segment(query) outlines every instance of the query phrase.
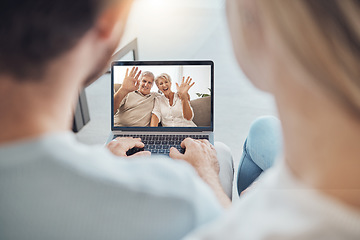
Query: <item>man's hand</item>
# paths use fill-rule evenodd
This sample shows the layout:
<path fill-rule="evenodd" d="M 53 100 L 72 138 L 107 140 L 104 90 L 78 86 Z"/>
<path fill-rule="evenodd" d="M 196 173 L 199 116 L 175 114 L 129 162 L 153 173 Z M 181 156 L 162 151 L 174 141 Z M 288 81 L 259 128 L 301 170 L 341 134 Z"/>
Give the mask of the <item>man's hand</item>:
<path fill-rule="evenodd" d="M 185 77 L 183 77 L 181 84 L 176 83 L 177 91 L 181 100 L 189 100 L 189 96 L 188 92 L 191 87 L 196 83 L 194 82 L 192 82 L 192 77 L 191 79 L 189 75 L 188 77 L 185 81 Z"/>
<path fill-rule="evenodd" d="M 113 154 L 118 156 L 127 157 L 126 152 L 131 149 L 135 147 L 140 148 L 144 148 L 144 143 L 142 143 L 140 138 L 124 137 L 119 137 L 111 141 L 107 146 L 107 147 Z M 151 153 L 147 151 L 141 151 L 129 156 L 131 157 L 140 156 L 151 155 Z"/>
<path fill-rule="evenodd" d="M 203 179 L 210 176 L 211 177 L 214 175 L 218 176 L 219 170 L 219 165 L 215 149 L 213 145 L 211 145 L 209 141 L 205 140 L 195 140 L 190 138 L 186 138 L 181 144 L 181 148 L 186 148 L 185 154 L 181 154 L 176 148 L 170 148 L 170 156 L 171 158 L 184 160 L 191 164 L 197 171 L 199 175 Z"/>
<path fill-rule="evenodd" d="M 127 68 L 126 70 L 125 77 L 121 86 L 118 90 L 114 95 L 114 111 L 113 113 L 115 114 L 117 110 L 120 106 L 120 104 L 127 94 L 134 91 L 138 89 L 140 84 L 139 77 L 141 73 L 141 71 L 137 72 L 138 71 L 138 67 L 133 67 L 129 74 L 129 69 Z"/>
<path fill-rule="evenodd" d="M 141 73 L 141 69 L 140 71 L 138 71 L 138 67 L 133 67 L 129 74 L 129 69 L 127 68 L 125 76 L 122 84 L 120 89 L 126 93 L 132 92 L 138 89 L 140 84 L 139 77 Z"/>
<path fill-rule="evenodd" d="M 176 148 L 170 148 L 170 157 L 174 159 L 179 159 L 184 160 L 191 164 L 196 170 L 201 178 L 212 188 L 220 203 L 225 207 L 232 205 L 230 200 L 224 191 L 221 185 L 219 177 L 219 173 L 220 169 L 215 148 L 209 141 L 205 140 L 195 140 L 190 138 L 186 138 L 181 144 L 181 147 L 186 148 L 185 154 L 181 154 Z"/>

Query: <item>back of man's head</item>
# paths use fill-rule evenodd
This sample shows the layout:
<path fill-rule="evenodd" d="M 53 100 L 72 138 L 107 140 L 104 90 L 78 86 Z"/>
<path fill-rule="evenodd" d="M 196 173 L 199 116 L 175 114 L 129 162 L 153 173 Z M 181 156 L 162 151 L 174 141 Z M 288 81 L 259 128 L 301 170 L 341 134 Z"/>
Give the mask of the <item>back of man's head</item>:
<path fill-rule="evenodd" d="M 94 24 L 98 15 L 110 2 L 116 0 L 1 0 L 0 7 L 0 75 L 8 75 L 12 76 L 20 81 L 26 79 L 38 79 L 43 75 L 48 63 L 60 56 L 75 46 L 79 40 Z"/>

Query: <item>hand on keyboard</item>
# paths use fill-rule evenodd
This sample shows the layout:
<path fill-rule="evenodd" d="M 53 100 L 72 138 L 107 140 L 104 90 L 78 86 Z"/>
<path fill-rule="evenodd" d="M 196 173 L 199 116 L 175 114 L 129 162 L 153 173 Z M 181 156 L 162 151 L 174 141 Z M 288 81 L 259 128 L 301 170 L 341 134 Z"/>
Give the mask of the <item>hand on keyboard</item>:
<path fill-rule="evenodd" d="M 169 155 L 171 146 L 172 147 L 176 148 L 180 153 L 184 153 L 184 149 L 180 145 L 183 140 L 188 137 L 195 139 L 209 139 L 209 135 L 198 135 L 200 134 L 183 135 L 179 134 L 179 135 L 154 134 L 136 135 L 121 134 L 114 137 L 130 137 L 141 138 L 142 142 L 145 145 L 144 148 L 137 148 L 129 150 L 128 155 L 135 153 L 142 150 L 151 152 L 151 154 L 158 154 Z"/>
<path fill-rule="evenodd" d="M 141 148 L 135 147 L 130 149 L 126 152 L 127 157 L 128 156 L 130 156 L 142 151 L 144 151 L 144 148 Z"/>
<path fill-rule="evenodd" d="M 214 193 L 217 197 L 220 203 L 225 207 L 231 206 L 231 201 L 225 192 L 222 186 L 220 181 L 219 174 L 220 169 L 216 151 L 213 145 L 212 146 L 208 140 L 186 138 L 181 144 L 182 147 L 186 148 L 185 154 L 181 154 L 176 148 L 171 148 L 170 153 L 171 158 L 184 160 L 191 164 L 195 169 L 200 177 L 211 187 Z"/>
<path fill-rule="evenodd" d="M 129 156 L 134 156 L 148 155 L 152 154 L 148 151 L 143 151 L 145 145 L 142 143 L 140 138 L 124 137 L 120 137 L 116 138 L 107 145 L 107 148 L 115 155 L 124 157 Z"/>
<path fill-rule="evenodd" d="M 191 164 L 197 171 L 198 173 L 204 180 L 213 175 L 213 174 L 218 175 L 220 169 L 215 148 L 208 140 L 200 139 L 195 139 L 187 138 L 181 143 L 181 147 L 186 149 L 184 154 L 179 152 L 176 148 L 170 148 L 170 156 L 171 158 L 184 160 Z"/>

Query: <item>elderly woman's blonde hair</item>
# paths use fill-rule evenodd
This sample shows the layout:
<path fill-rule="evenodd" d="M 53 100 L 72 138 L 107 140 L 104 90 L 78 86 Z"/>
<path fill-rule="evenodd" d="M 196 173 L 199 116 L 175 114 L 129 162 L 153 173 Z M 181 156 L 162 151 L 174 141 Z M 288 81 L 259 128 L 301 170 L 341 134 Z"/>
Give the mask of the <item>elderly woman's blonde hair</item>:
<path fill-rule="evenodd" d="M 158 80 L 160 79 L 169 80 L 167 81 L 172 82 L 171 78 L 168 74 L 164 73 L 161 73 L 160 75 L 155 78 L 155 82 L 157 86 L 158 84 Z"/>
<path fill-rule="evenodd" d="M 270 27 L 275 27 L 275 31 L 282 43 L 300 65 L 317 80 L 315 82 L 323 88 L 348 109 L 360 119 L 360 0 L 255 0 L 260 10 L 259 15 L 264 19 L 263 23 L 270 23 Z"/>

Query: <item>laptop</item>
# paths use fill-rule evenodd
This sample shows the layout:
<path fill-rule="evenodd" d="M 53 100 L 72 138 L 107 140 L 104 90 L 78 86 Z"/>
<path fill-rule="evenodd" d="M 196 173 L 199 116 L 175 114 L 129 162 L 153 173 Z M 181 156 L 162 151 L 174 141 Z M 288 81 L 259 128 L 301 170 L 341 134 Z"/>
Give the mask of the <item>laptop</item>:
<path fill-rule="evenodd" d="M 208 139 L 213 145 L 214 139 L 214 62 L 207 60 L 200 60 L 196 61 L 112 61 L 111 68 L 111 133 L 107 142 L 109 142 L 118 137 L 131 137 L 140 138 L 145 146 L 143 149 L 131 149 L 126 153 L 130 155 L 138 151 L 144 150 L 149 151 L 153 154 L 161 154 L 168 155 L 171 147 L 177 148 L 180 152 L 184 153 L 185 149 L 181 148 L 181 143 L 185 138 L 190 137 L 194 139 Z M 172 124 L 171 119 L 174 117 L 179 117 L 175 110 L 166 110 L 163 104 L 169 103 L 162 91 L 157 86 L 155 82 L 156 77 L 164 73 L 171 77 L 171 91 L 177 94 L 176 82 L 180 86 L 182 79 L 190 77 L 195 84 L 187 91 L 190 97 L 190 105 L 192 109 L 192 116 L 191 120 L 179 119 Z M 114 106 L 114 95 L 121 86 L 124 80 L 126 73 L 131 71 L 136 66 L 140 72 L 152 72 L 155 78 L 149 95 L 142 94 L 141 89 L 132 92 L 126 96 L 118 106 Z M 160 120 L 157 126 L 150 126 L 151 120 L 155 106 L 157 110 L 156 115 L 162 114 L 164 116 L 159 116 Z M 180 101 L 179 98 L 174 97 L 174 102 L 172 107 L 176 105 L 176 101 Z M 147 100 L 142 101 L 143 98 Z M 182 109 L 178 107 L 177 110 Z"/>

